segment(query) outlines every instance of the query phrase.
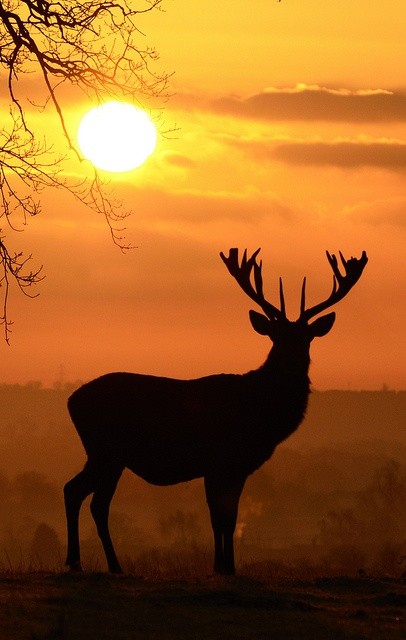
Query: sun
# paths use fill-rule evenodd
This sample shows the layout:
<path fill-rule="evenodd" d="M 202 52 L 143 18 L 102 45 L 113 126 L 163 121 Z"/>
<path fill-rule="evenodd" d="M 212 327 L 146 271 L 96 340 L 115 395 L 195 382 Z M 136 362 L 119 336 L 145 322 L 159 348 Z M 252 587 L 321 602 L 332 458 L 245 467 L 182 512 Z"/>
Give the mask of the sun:
<path fill-rule="evenodd" d="M 155 149 L 157 137 L 156 128 L 146 113 L 140 109 L 128 103 L 116 101 L 110 101 L 92 109 L 84 115 L 80 123 L 77 134 L 79 146 L 84 156 L 98 168 L 110 172 L 125 172 L 136 168 L 143 164 Z"/>

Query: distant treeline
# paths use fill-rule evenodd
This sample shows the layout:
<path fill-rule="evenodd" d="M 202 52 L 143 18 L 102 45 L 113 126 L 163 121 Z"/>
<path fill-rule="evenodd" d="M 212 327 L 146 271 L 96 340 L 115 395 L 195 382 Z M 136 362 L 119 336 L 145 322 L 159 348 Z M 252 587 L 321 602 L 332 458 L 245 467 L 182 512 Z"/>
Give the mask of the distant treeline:
<path fill-rule="evenodd" d="M 379 391 L 354 391 L 346 390 L 314 391 L 311 396 L 307 417 L 305 422 L 295 435 L 297 446 L 300 442 L 300 436 L 306 442 L 311 439 L 311 444 L 321 445 L 333 442 L 350 442 L 356 439 L 372 439 L 397 440 L 406 444 L 406 391 L 393 391 L 385 388 Z"/>
<path fill-rule="evenodd" d="M 0 384 L 0 466 L 10 475 L 34 469 L 62 480 L 80 468 L 85 458 L 84 451 L 67 412 L 66 403 L 69 396 L 81 383 L 56 384 L 51 388 L 44 388 L 39 381 L 22 385 Z M 339 445 L 348 450 L 357 442 L 384 441 L 388 457 L 394 449 L 398 457 L 406 459 L 406 391 L 392 391 L 384 388 L 379 391 L 315 391 L 311 394 L 307 415 L 299 430 L 280 446 L 300 451 Z"/>

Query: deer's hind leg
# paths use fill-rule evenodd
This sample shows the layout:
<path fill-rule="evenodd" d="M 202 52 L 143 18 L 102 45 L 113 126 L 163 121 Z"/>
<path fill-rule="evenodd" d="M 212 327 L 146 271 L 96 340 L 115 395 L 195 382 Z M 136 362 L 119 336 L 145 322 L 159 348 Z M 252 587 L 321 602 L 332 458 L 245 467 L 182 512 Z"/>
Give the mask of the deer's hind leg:
<path fill-rule="evenodd" d="M 68 482 L 64 485 L 64 493 L 68 540 L 66 564 L 72 571 L 81 571 L 80 556 L 79 533 L 79 514 L 81 506 L 85 498 L 94 491 L 94 478 L 89 463 L 86 463 L 84 469 Z"/>
<path fill-rule="evenodd" d="M 108 525 L 109 509 L 111 501 L 116 489 L 118 481 L 123 471 L 122 467 L 104 468 L 101 473 L 97 478 L 93 496 L 90 507 L 92 515 L 96 525 L 98 534 L 103 546 L 108 565 L 109 571 L 113 573 L 123 573 L 116 555 L 111 538 Z"/>

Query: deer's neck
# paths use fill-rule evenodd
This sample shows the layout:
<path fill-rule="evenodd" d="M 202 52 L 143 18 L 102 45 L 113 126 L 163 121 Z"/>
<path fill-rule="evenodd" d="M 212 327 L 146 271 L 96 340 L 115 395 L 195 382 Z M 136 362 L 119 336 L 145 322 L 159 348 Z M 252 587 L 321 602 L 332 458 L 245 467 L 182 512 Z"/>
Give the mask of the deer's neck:
<path fill-rule="evenodd" d="M 272 380 L 272 384 L 279 386 L 294 386 L 311 388 L 308 374 L 310 365 L 310 355 L 307 350 L 300 354 L 287 355 L 281 350 L 274 346 L 271 350 L 264 364 L 258 369 L 258 373 L 263 376 L 264 380 Z"/>
<path fill-rule="evenodd" d="M 283 425 L 282 429 L 286 431 L 282 438 L 286 437 L 296 429 L 305 415 L 310 391 L 310 382 L 309 375 L 310 357 L 308 352 L 304 353 L 303 357 L 287 359 L 274 346 L 263 365 L 253 373 L 258 389 L 258 397 L 262 399 L 263 407 L 266 408 L 271 420 L 275 420 Z"/>

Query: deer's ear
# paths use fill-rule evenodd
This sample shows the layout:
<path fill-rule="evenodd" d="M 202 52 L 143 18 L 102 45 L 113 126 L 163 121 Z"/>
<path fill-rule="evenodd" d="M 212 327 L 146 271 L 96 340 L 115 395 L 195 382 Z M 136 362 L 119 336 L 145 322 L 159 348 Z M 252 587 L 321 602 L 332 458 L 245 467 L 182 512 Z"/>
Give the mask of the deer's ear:
<path fill-rule="evenodd" d="M 255 331 L 262 335 L 266 335 L 271 337 L 273 332 L 272 329 L 272 322 L 264 315 L 253 310 L 249 310 L 249 315 L 251 323 Z"/>
<path fill-rule="evenodd" d="M 308 327 L 310 334 L 312 340 L 315 337 L 321 337 L 327 334 L 331 329 L 335 321 L 336 316 L 337 315 L 333 312 L 316 319 L 313 323 L 311 323 Z"/>

